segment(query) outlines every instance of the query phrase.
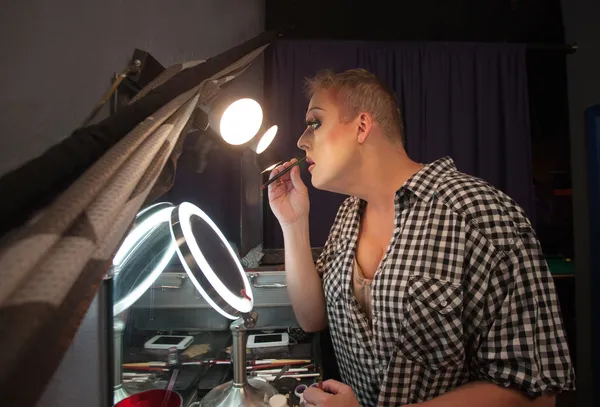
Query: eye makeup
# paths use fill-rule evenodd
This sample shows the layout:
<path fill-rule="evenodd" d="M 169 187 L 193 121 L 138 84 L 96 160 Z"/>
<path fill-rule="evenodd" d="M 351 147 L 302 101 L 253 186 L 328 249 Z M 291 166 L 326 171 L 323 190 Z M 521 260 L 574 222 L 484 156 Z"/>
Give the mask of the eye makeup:
<path fill-rule="evenodd" d="M 306 126 L 312 128 L 313 131 L 317 130 L 321 125 L 321 120 L 315 118 L 315 119 L 306 120 Z"/>

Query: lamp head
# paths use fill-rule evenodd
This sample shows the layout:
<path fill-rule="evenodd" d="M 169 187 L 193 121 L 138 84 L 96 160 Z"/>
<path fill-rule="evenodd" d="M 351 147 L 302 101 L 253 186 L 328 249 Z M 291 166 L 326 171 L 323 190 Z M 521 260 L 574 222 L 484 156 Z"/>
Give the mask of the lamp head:
<path fill-rule="evenodd" d="M 256 154 L 261 154 L 269 147 L 276 136 L 278 131 L 278 125 L 273 125 L 268 127 L 266 131 L 259 133 L 260 137 L 258 140 L 255 150 Z"/>
<path fill-rule="evenodd" d="M 208 125 L 221 139 L 230 145 L 237 146 L 243 145 L 255 153 L 255 163 L 263 173 L 270 170 L 282 161 L 276 152 L 270 147 L 278 132 L 279 128 L 264 117 L 261 105 L 252 98 L 235 98 L 219 95 L 207 108 L 206 104 L 200 108 L 208 117 Z M 206 123 L 199 117 L 197 121 L 202 124 Z"/>
<path fill-rule="evenodd" d="M 240 98 L 232 101 L 219 99 L 208 108 L 209 123 L 213 130 L 227 143 L 233 145 L 242 145 L 253 139 L 260 129 L 263 119 L 263 113 L 260 104 L 253 99 L 249 98 Z"/>
<path fill-rule="evenodd" d="M 255 163 L 262 173 L 270 170 L 278 164 L 282 162 L 280 157 L 272 146 L 273 141 L 277 135 L 279 129 L 277 125 L 272 124 L 267 118 L 263 124 L 263 125 L 258 133 L 258 135 L 250 144 L 249 149 L 255 153 Z"/>

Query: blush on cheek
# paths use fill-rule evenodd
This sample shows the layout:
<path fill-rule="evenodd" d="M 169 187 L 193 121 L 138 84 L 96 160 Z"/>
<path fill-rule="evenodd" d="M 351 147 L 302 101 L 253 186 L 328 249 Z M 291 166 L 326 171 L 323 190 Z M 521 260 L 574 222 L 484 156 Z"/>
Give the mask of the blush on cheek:
<path fill-rule="evenodd" d="M 336 150 L 332 151 L 335 153 L 340 149 L 344 149 L 351 148 L 351 145 L 355 143 L 356 139 L 353 139 L 353 135 L 355 130 L 353 125 L 350 123 L 346 124 L 342 123 L 336 123 L 325 135 L 325 137 L 322 137 L 323 143 L 325 145 Z"/>
<path fill-rule="evenodd" d="M 335 143 L 339 142 L 342 138 L 344 134 L 344 132 L 342 131 L 339 130 L 341 129 L 334 128 L 333 130 L 327 133 L 327 137 L 326 138 L 327 140 Z"/>

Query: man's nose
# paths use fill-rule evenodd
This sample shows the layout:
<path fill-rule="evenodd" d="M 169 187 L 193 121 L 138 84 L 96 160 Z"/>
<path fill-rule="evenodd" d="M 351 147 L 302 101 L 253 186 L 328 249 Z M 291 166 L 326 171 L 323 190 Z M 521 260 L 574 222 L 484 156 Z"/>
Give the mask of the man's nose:
<path fill-rule="evenodd" d="M 299 148 L 302 150 L 307 151 L 309 148 L 308 144 L 306 130 L 299 138 L 297 144 L 298 148 Z"/>

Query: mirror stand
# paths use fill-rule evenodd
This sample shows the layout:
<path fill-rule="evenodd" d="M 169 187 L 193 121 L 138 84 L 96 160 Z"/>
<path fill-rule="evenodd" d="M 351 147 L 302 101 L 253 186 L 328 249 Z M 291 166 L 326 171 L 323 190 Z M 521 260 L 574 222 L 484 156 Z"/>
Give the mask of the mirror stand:
<path fill-rule="evenodd" d="M 253 378 L 247 379 L 246 360 L 246 335 L 247 329 L 252 328 L 256 325 L 258 314 L 254 310 L 231 323 L 230 328 L 233 340 L 232 351 L 233 381 L 222 384 L 210 391 L 200 402 L 200 406 L 231 406 L 235 407 L 244 406 L 267 406 L 270 398 L 278 393 L 276 389 L 270 384 L 264 380 Z"/>
<path fill-rule="evenodd" d="M 114 373 L 113 377 L 114 381 L 114 386 L 113 405 L 130 396 L 130 394 L 125 390 L 122 379 L 123 375 L 122 357 L 123 347 L 123 335 L 125 328 L 125 324 L 119 317 L 115 316 L 113 325 L 114 329 Z"/>

